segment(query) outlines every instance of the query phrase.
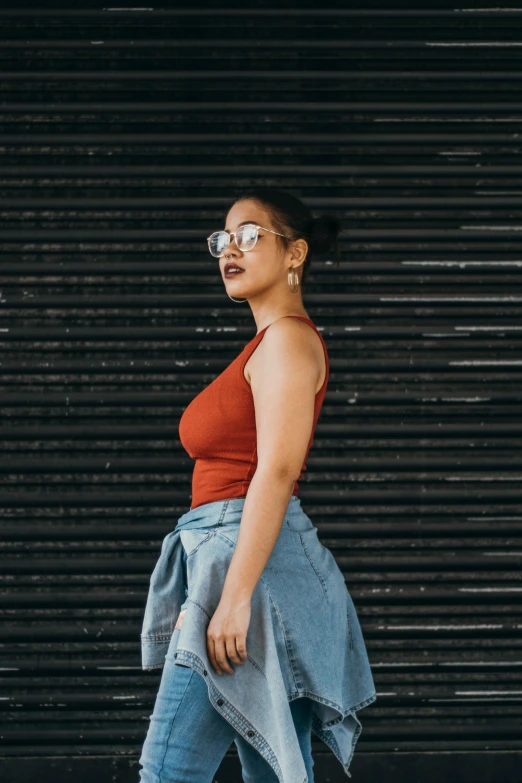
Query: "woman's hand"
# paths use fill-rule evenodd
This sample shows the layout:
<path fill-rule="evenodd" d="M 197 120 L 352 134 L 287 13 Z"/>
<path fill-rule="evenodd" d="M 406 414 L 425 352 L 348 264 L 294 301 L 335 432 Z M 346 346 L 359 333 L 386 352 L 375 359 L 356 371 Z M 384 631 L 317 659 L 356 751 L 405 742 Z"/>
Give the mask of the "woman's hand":
<path fill-rule="evenodd" d="M 251 616 L 251 598 L 230 599 L 222 597 L 207 629 L 207 651 L 211 664 L 218 674 L 222 674 L 222 669 L 232 675 L 234 671 L 227 659 L 241 666 L 247 659 L 246 638 Z"/>

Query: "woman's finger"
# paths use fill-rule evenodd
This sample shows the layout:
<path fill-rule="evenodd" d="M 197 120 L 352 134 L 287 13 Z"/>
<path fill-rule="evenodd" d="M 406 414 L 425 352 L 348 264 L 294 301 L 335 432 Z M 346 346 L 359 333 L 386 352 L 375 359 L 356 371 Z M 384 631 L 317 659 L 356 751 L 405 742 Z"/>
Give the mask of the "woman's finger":
<path fill-rule="evenodd" d="M 233 671 L 227 658 L 226 651 L 225 638 L 221 639 L 215 639 L 214 642 L 215 654 L 218 666 L 223 670 L 233 675 Z"/>
<path fill-rule="evenodd" d="M 230 637 L 227 641 L 226 647 L 226 651 L 229 659 L 234 663 L 238 665 L 243 665 L 244 661 L 243 661 L 239 652 L 238 643 L 240 648 L 242 645 L 239 637 Z"/>
<path fill-rule="evenodd" d="M 216 659 L 215 650 L 215 646 L 213 637 L 207 635 L 207 652 L 211 665 L 214 669 L 219 675 L 222 673 L 219 667 Z"/>
<path fill-rule="evenodd" d="M 238 654 L 239 655 L 241 664 L 243 664 L 247 659 L 246 636 L 236 637 L 236 646 Z"/>

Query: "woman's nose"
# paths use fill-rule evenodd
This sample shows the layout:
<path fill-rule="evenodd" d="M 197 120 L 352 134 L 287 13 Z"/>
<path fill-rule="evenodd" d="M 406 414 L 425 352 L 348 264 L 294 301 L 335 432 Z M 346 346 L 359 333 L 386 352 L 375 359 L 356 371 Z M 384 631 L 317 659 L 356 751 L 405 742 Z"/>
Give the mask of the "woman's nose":
<path fill-rule="evenodd" d="M 233 251 L 236 252 L 240 252 L 238 247 L 235 241 L 235 235 L 232 235 L 231 238 L 229 245 L 226 247 L 225 252 Z"/>

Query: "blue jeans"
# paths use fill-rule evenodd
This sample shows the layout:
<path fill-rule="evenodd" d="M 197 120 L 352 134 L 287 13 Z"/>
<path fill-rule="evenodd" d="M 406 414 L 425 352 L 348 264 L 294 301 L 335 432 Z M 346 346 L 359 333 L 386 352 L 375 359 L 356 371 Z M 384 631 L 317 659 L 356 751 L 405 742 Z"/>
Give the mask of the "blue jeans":
<path fill-rule="evenodd" d="M 175 663 L 172 648 L 166 657 L 159 688 L 149 726 L 139 762 L 141 766 L 139 783 L 211 783 L 231 743 L 235 741 L 242 768 L 244 783 L 278 783 L 278 778 L 268 763 L 254 747 L 249 744 L 213 706 L 209 698 L 206 682 L 200 674 L 192 668 Z M 311 743 L 312 700 L 307 697 L 300 697 L 290 702 L 290 707 L 308 777 L 309 783 L 314 782 Z M 221 677 L 233 676 L 224 672 Z M 186 564 L 186 553 L 183 558 Z"/>

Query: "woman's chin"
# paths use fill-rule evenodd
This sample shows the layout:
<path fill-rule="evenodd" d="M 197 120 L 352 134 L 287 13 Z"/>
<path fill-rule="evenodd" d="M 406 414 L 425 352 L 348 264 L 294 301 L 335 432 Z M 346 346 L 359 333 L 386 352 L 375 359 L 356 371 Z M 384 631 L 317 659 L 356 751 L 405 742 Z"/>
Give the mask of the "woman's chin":
<path fill-rule="evenodd" d="M 235 296 L 240 296 L 245 297 L 246 294 L 245 294 L 243 289 L 242 286 L 231 285 L 227 285 L 225 286 L 227 293 L 231 293 Z"/>

